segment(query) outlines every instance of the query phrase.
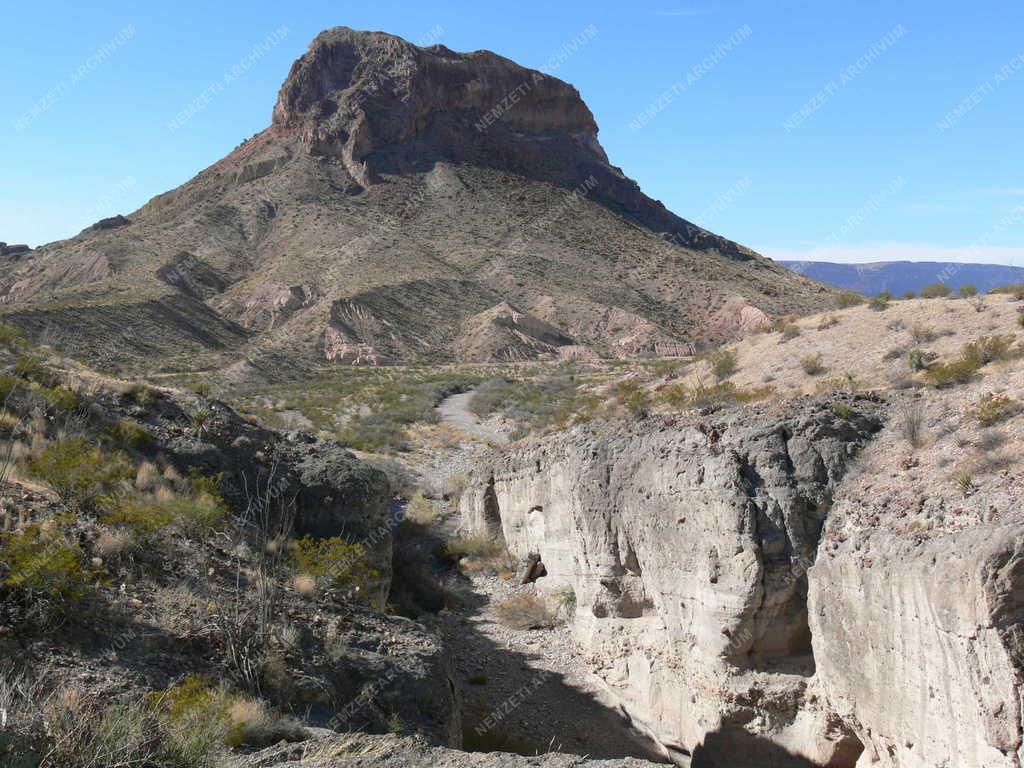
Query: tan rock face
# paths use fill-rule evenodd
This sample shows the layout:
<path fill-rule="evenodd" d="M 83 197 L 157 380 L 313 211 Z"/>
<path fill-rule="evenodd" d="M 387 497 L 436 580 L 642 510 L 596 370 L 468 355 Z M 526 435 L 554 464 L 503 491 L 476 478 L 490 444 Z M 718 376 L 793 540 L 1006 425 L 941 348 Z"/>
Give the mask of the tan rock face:
<path fill-rule="evenodd" d="M 730 415 L 654 419 L 627 427 L 591 426 L 514 447 L 479 467 L 461 503 L 466 528 L 501 535 L 515 555 L 539 552 L 549 572 L 540 587 L 572 586 L 577 595 L 574 635 L 598 672 L 632 717 L 650 728 L 663 745 L 707 765 L 806 765 L 896 768 L 1019 768 L 1022 763 L 1022 696 L 1024 676 L 1024 531 L 1019 508 L 989 513 L 973 526 L 960 522 L 932 530 L 905 525 L 906 508 L 864 510 L 864 477 L 844 474 L 849 460 L 868 444 L 871 458 L 888 447 L 888 437 L 870 441 L 886 411 L 865 402 L 853 403 L 859 414 L 849 423 L 836 418 L 831 407 L 811 400 L 734 412 Z M 1021 486 L 1007 477 L 1007 489 Z"/>
<path fill-rule="evenodd" d="M 540 553 L 548 572 L 540 587 L 572 586 L 578 596 L 574 632 L 603 677 L 633 717 L 648 726 L 668 749 L 703 756 L 711 765 L 762 765 L 769 756 L 780 765 L 800 765 L 801 758 L 835 766 L 852 766 L 861 750 L 851 730 L 825 710 L 809 690 L 815 667 L 806 612 L 806 566 L 814 559 L 824 518 L 847 463 L 877 427 L 871 403 L 857 403 L 861 413 L 848 422 L 838 418 L 828 403 L 805 403 L 783 413 L 765 408 L 682 421 L 654 420 L 627 428 L 589 427 L 517 447 L 478 469 L 461 505 L 466 528 L 502 534 L 513 554 Z M 749 763 L 735 756 L 750 753 Z"/>

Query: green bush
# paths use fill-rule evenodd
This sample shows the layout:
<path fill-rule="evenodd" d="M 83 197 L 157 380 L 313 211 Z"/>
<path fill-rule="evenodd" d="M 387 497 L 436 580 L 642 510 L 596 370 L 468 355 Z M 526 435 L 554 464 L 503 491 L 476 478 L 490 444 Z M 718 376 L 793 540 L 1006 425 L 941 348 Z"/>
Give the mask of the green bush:
<path fill-rule="evenodd" d="M 5 401 L 9 398 L 16 389 L 18 385 L 17 379 L 11 376 L 3 374 L 0 374 L 0 402 Z"/>
<path fill-rule="evenodd" d="M 52 619 L 72 615 L 78 610 L 80 602 L 90 593 L 95 583 L 103 576 L 102 572 L 88 567 L 83 553 L 77 544 L 55 529 L 34 524 L 26 527 L 21 532 L 0 534 L 0 583 L 13 603 L 19 605 L 31 619 L 45 625 Z"/>
<path fill-rule="evenodd" d="M 960 354 L 963 359 L 975 362 L 979 368 L 992 362 L 1009 359 L 1013 355 L 1012 348 L 1016 338 L 1012 335 L 983 336 L 963 346 Z"/>
<path fill-rule="evenodd" d="M 635 381 L 630 378 L 619 382 L 615 388 L 615 396 L 617 401 L 634 416 L 641 416 L 647 413 L 650 405 L 650 399 L 645 389 Z"/>
<path fill-rule="evenodd" d="M 124 418 L 108 426 L 105 431 L 105 435 L 114 448 L 122 450 L 135 451 L 148 447 L 152 442 L 152 437 L 148 430 L 140 424 L 132 419 Z"/>
<path fill-rule="evenodd" d="M 865 302 L 865 297 L 858 293 L 849 290 L 839 292 L 835 298 L 837 308 L 844 309 L 860 305 Z"/>
<path fill-rule="evenodd" d="M 843 420 L 848 421 L 855 415 L 854 409 L 848 404 L 841 402 L 837 402 L 833 404 L 833 410 L 836 415 Z"/>
<path fill-rule="evenodd" d="M 934 283 L 924 287 L 921 291 L 921 297 L 927 299 L 942 298 L 950 296 L 952 292 L 950 286 L 944 283 Z"/>
<path fill-rule="evenodd" d="M 1012 397 L 1002 394 L 986 393 L 979 401 L 974 413 L 980 424 L 987 427 L 1000 423 L 1020 413 L 1022 409 L 1022 404 Z"/>
<path fill-rule="evenodd" d="M 54 387 L 43 387 L 39 389 L 40 396 L 48 403 L 50 407 L 59 412 L 68 412 L 74 410 L 78 405 L 78 396 L 74 391 L 64 386 L 56 386 Z"/>
<path fill-rule="evenodd" d="M 916 298 L 917 294 L 911 290 L 905 292 L 902 297 L 905 300 L 910 300 Z"/>
<path fill-rule="evenodd" d="M 157 391 L 151 387 L 141 382 L 134 382 L 127 387 L 124 392 L 124 397 L 131 402 L 143 407 L 149 405 L 156 397 Z"/>
<path fill-rule="evenodd" d="M 1007 284 L 996 287 L 990 290 L 990 294 L 1006 294 L 1011 296 L 1014 300 L 1019 301 L 1024 300 L 1024 283 L 1020 283 L 1018 284 Z"/>
<path fill-rule="evenodd" d="M 781 334 L 783 342 L 789 341 L 801 335 L 800 327 L 790 318 L 780 318 L 773 323 L 773 330 Z"/>
<path fill-rule="evenodd" d="M 722 349 L 714 352 L 708 356 L 708 360 L 712 373 L 717 380 L 721 381 L 730 377 L 737 371 L 737 359 L 735 351 L 728 349 Z"/>
<path fill-rule="evenodd" d="M 33 381 L 42 384 L 49 384 L 52 374 L 38 358 L 31 355 L 20 355 L 12 368 L 13 373 L 18 377 L 29 381 Z"/>
<path fill-rule="evenodd" d="M 0 322 L 0 346 L 10 350 L 20 349 L 27 346 L 27 342 L 21 331 L 8 323 Z"/>
<path fill-rule="evenodd" d="M 292 552 L 296 573 L 310 575 L 326 584 L 330 588 L 346 592 L 363 591 L 381 575 L 378 571 L 367 564 L 365 547 L 357 543 L 350 543 L 339 537 L 333 537 L 320 540 L 307 536 L 294 542 Z"/>
<path fill-rule="evenodd" d="M 981 366 L 976 360 L 962 358 L 954 361 L 936 363 L 926 371 L 925 378 L 928 383 L 938 388 L 942 388 L 967 383 L 973 378 Z"/>
<path fill-rule="evenodd" d="M 970 298 L 975 296 L 978 294 L 978 290 L 976 286 L 970 284 L 960 285 L 958 292 L 959 296 L 965 298 Z"/>
<path fill-rule="evenodd" d="M 887 309 L 889 305 L 889 301 L 890 300 L 881 295 L 873 297 L 868 301 L 868 308 L 874 311 L 883 311 Z"/>
<path fill-rule="evenodd" d="M 27 468 L 31 476 L 49 485 L 66 505 L 77 511 L 88 511 L 99 505 L 119 487 L 134 476 L 133 468 L 122 455 L 108 453 L 80 438 L 71 438 L 52 443 L 37 457 L 28 461 Z"/>

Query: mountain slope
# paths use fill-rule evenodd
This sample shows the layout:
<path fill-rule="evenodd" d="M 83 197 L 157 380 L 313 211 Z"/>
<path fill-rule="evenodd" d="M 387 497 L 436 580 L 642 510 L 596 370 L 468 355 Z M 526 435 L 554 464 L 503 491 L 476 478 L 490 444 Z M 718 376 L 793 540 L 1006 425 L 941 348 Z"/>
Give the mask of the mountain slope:
<path fill-rule="evenodd" d="M 900 296 L 910 291 L 918 292 L 927 285 L 942 281 L 955 290 L 964 285 L 974 285 L 980 292 L 986 292 L 997 286 L 1024 281 L 1024 268 L 1004 265 L 984 264 L 896 261 L 859 264 L 848 264 L 825 262 L 781 261 L 779 263 L 803 275 L 840 288 L 858 291 L 867 295 L 876 295 L 885 291 Z"/>
<path fill-rule="evenodd" d="M 573 87 L 486 51 L 459 55 L 441 46 L 420 48 L 390 35 L 335 28 L 319 35 L 292 69 L 279 95 L 271 126 L 181 187 L 155 198 L 131 215 L 107 220 L 69 240 L 7 257 L 0 264 L 0 291 L 7 319 L 59 349 L 72 346 L 79 355 L 123 367 L 222 365 L 244 356 L 311 362 L 376 363 L 559 355 L 561 347 L 597 354 L 646 355 L 730 336 L 744 316 L 811 311 L 829 302 L 829 290 L 672 214 L 609 163 L 597 139 L 597 124 Z M 495 316 L 512 312 L 519 318 L 511 347 L 494 336 Z M 111 326 L 122 331 L 110 344 Z"/>

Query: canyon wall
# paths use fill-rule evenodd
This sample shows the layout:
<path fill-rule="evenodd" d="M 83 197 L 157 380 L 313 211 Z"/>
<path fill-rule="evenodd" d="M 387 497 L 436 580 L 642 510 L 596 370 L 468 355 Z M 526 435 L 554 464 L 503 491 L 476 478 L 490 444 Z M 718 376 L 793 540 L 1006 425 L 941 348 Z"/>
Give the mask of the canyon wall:
<path fill-rule="evenodd" d="M 648 419 L 632 425 L 593 424 L 514 446 L 479 465 L 461 501 L 465 529 L 502 537 L 514 555 L 540 554 L 549 574 L 537 584 L 543 591 L 571 585 L 578 598 L 573 630 L 580 647 L 633 720 L 648 729 L 671 757 L 692 756 L 694 766 L 938 766 L 1020 766 L 1020 679 L 1012 648 L 1019 654 L 1022 580 L 1020 525 L 1005 524 L 1000 533 L 936 543 L 946 558 L 929 548 L 902 554 L 895 544 L 865 559 L 862 540 L 825 526 L 852 462 L 881 426 L 886 407 L 867 398 L 848 401 L 853 414 L 824 400 L 806 399 L 783 405 L 748 407 L 715 414 Z"/>

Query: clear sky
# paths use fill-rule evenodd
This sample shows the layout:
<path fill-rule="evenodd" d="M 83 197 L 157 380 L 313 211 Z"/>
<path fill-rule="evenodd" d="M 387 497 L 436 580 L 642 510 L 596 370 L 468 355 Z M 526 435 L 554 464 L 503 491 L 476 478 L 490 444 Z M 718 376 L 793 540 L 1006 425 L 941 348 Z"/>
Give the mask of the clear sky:
<path fill-rule="evenodd" d="M 1013 1 L 687 0 L 465 2 L 460 0 L 346 2 L 320 0 L 146 3 L 1 0 L 4 35 L 0 90 L 5 107 L 0 129 L 0 240 L 36 245 L 71 235 L 102 217 L 133 210 L 154 195 L 178 185 L 269 124 L 276 93 L 291 64 L 320 30 L 337 25 L 388 31 L 414 41 L 429 39 L 459 51 L 486 48 L 574 83 L 596 116 L 609 158 L 673 211 L 770 256 L 864 261 L 899 258 L 1024 263 L 1024 3 Z M 216 82 L 216 91 L 191 118 L 176 126 L 175 117 Z"/>

